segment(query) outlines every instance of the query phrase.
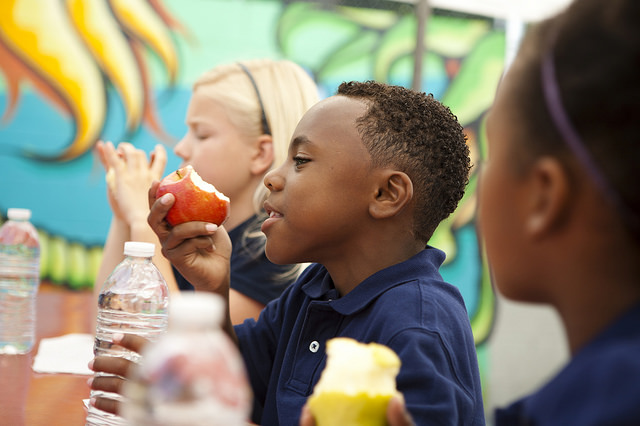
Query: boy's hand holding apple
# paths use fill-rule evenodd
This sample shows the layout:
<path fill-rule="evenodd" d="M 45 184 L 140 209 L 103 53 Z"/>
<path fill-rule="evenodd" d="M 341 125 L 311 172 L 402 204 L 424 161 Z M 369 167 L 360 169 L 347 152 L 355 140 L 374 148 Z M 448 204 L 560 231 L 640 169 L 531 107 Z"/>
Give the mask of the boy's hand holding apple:
<path fill-rule="evenodd" d="M 226 231 L 220 226 L 229 215 L 229 200 L 216 190 L 213 186 L 202 181 L 192 168 L 188 166 L 167 176 L 160 182 L 154 182 L 148 192 L 150 209 L 148 223 L 159 238 L 163 254 L 197 290 L 217 292 L 226 298 L 228 296 L 230 267 L 231 243 Z"/>
<path fill-rule="evenodd" d="M 189 164 L 173 172 L 163 178 L 156 190 L 155 198 L 159 198 L 166 193 L 172 193 L 175 197 L 175 202 L 169 210 L 166 216 L 167 222 L 173 226 L 192 221 L 200 221 L 212 223 L 221 226 L 229 216 L 230 206 L 230 200 L 211 184 L 204 181 Z"/>

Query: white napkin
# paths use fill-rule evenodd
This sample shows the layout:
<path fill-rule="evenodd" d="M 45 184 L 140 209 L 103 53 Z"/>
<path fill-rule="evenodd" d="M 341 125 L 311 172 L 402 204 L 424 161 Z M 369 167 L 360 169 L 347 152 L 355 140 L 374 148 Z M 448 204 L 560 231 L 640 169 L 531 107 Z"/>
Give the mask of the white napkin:
<path fill-rule="evenodd" d="M 66 373 L 84 375 L 93 375 L 93 371 L 88 368 L 88 364 L 94 357 L 93 352 L 94 336 L 89 334 L 81 334 L 77 333 L 64 335 L 59 337 L 42 339 L 32 367 L 35 372 L 46 373 Z"/>

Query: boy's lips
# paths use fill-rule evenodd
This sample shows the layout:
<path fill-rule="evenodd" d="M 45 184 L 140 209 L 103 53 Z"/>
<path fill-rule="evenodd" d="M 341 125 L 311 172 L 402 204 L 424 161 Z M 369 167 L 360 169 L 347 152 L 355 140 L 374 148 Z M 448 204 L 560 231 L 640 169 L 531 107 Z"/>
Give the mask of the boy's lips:
<path fill-rule="evenodd" d="M 265 201 L 264 208 L 268 216 L 268 217 L 263 223 L 260 229 L 264 232 L 276 222 L 283 217 L 283 214 L 278 211 L 269 203 Z"/>

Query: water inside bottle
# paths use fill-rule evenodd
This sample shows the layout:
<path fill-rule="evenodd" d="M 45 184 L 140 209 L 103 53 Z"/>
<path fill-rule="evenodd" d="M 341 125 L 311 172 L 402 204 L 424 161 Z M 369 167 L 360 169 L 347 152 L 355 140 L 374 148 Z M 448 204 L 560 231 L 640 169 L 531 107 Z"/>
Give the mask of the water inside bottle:
<path fill-rule="evenodd" d="M 39 252 L 37 248 L 28 248 L 16 245 L 0 245 L 0 325 L 0 354 L 20 354 L 30 352 L 35 339 L 35 327 L 36 315 L 35 308 L 36 300 L 35 295 L 39 287 Z"/>

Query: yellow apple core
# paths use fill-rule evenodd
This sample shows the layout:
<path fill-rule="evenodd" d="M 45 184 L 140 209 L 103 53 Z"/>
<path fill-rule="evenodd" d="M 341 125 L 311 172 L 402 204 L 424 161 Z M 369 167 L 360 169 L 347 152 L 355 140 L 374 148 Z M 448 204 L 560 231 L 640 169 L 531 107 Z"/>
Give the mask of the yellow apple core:
<path fill-rule="evenodd" d="M 391 397 L 397 393 L 395 380 L 400 368 L 400 359 L 391 349 L 383 345 L 375 343 L 364 344 L 349 338 L 335 338 L 327 341 L 327 364 L 308 401 L 310 409 L 318 426 L 339 425 L 349 426 L 386 425 L 386 408 Z"/>

